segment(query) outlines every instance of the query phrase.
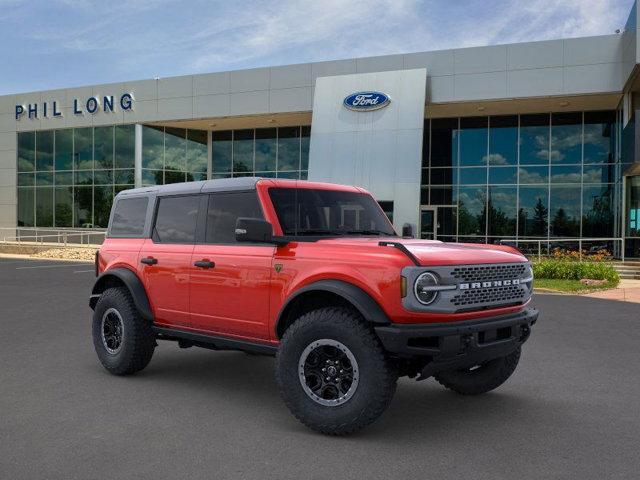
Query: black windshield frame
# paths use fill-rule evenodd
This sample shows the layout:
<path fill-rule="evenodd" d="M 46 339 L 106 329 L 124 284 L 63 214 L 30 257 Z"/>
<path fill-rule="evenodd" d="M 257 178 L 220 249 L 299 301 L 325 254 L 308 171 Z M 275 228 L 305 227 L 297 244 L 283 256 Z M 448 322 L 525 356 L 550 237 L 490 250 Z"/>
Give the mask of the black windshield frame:
<path fill-rule="evenodd" d="M 397 237 L 392 225 L 378 203 L 369 194 L 351 191 L 309 188 L 294 188 L 272 187 L 269 191 L 269 196 L 274 208 L 284 236 L 291 239 L 312 241 L 316 239 L 332 237 L 359 237 L 366 236 Z"/>

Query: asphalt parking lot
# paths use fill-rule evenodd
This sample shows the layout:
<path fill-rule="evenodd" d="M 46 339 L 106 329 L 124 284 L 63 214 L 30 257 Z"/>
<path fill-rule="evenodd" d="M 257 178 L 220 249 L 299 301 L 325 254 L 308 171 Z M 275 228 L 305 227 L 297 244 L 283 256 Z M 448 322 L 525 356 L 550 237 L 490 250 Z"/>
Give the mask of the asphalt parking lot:
<path fill-rule="evenodd" d="M 194 348 L 181 351 L 174 343 L 161 343 L 148 369 L 133 377 L 112 377 L 98 363 L 91 343 L 88 298 L 93 280 L 92 264 L 0 258 L 0 479 L 175 479 L 179 478 L 288 479 L 373 479 L 384 478 L 493 479 L 631 479 L 640 477 L 640 311 L 637 304 L 575 297 L 539 295 L 534 300 L 542 316 L 525 348 L 519 367 L 512 379 L 497 391 L 478 398 L 461 397 L 443 389 L 432 380 L 421 382 L 402 379 L 391 407 L 376 424 L 355 436 L 333 439 L 315 434 L 296 422 L 280 399 L 273 378 L 273 359 L 234 352 L 215 352 Z"/>

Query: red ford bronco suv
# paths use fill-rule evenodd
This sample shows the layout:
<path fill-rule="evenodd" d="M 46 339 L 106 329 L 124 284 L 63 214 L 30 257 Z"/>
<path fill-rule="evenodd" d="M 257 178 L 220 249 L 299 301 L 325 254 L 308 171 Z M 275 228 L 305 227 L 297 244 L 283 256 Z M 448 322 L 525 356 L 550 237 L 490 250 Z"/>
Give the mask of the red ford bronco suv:
<path fill-rule="evenodd" d="M 93 310 L 93 342 L 100 361 L 109 372 L 118 375 L 134 374 L 149 363 L 159 340 L 175 341 L 182 347 L 198 346 L 217 350 L 239 350 L 276 356 L 276 380 L 286 405 L 302 423 L 322 433 L 338 435 L 354 432 L 376 420 L 390 404 L 399 375 L 423 380 L 432 376 L 445 387 L 464 395 L 482 394 L 500 386 L 514 371 L 538 313 L 528 306 L 532 291 L 532 269 L 526 258 L 510 246 L 452 244 L 399 237 L 373 197 L 361 188 L 300 181 L 236 178 L 141 188 L 121 192 L 115 198 L 106 239 L 96 256 L 96 280 L 89 303 Z"/>

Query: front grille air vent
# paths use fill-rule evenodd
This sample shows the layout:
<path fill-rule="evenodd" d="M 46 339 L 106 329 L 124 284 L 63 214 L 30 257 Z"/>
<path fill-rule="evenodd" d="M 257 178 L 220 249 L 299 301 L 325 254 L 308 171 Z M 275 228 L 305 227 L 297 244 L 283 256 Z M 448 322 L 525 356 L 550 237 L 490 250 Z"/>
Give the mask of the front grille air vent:
<path fill-rule="evenodd" d="M 494 265 L 485 265 L 477 266 L 455 267 L 451 273 L 452 277 L 462 282 L 472 282 L 496 280 L 502 280 L 520 278 L 524 275 L 526 267 L 525 264 L 509 264 L 503 265 L 498 264 Z"/>
<path fill-rule="evenodd" d="M 453 305 L 461 307 L 479 304 L 489 304 L 498 305 L 506 303 L 512 303 L 518 301 L 523 301 L 525 297 L 525 291 L 521 286 L 513 286 L 492 287 L 482 288 L 471 290 L 467 290 L 462 293 L 456 295 L 450 300 Z"/>

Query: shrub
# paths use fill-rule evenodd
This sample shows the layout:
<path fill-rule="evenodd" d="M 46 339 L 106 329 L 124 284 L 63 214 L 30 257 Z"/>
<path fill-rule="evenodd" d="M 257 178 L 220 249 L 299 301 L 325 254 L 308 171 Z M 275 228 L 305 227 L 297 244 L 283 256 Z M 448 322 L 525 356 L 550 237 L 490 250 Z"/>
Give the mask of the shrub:
<path fill-rule="evenodd" d="M 584 279 L 605 280 L 614 285 L 619 284 L 619 276 L 617 272 L 610 263 L 599 261 L 579 261 L 551 258 L 533 262 L 534 278 L 579 280 Z"/>

